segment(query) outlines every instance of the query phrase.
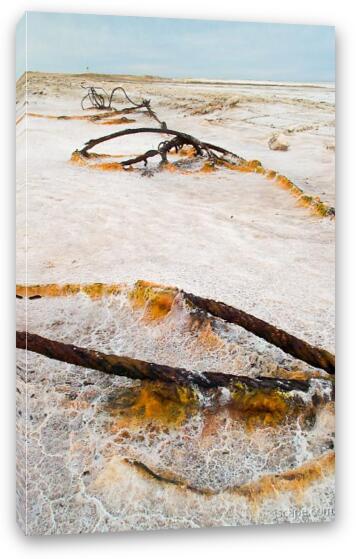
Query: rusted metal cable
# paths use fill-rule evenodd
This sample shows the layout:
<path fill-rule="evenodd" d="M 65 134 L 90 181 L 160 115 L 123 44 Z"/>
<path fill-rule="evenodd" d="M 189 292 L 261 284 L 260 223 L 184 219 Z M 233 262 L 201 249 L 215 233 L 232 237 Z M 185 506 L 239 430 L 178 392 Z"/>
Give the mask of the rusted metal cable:
<path fill-rule="evenodd" d="M 136 380 L 142 380 L 161 381 L 167 383 L 174 383 L 185 386 L 197 385 L 202 388 L 233 387 L 240 384 L 247 389 L 258 390 L 276 390 L 284 392 L 295 390 L 307 392 L 310 386 L 309 380 L 281 379 L 261 376 L 256 378 L 227 374 L 220 372 L 200 372 L 148 362 L 124 356 L 109 354 L 53 340 L 32 333 L 17 331 L 16 336 L 16 347 L 22 349 L 40 354 L 52 359 L 110 374 L 127 377 Z"/>

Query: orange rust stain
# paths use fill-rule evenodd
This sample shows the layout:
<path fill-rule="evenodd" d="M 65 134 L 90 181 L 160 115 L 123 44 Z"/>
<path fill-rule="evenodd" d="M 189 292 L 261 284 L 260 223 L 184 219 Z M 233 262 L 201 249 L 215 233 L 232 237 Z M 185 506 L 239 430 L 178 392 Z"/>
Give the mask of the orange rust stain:
<path fill-rule="evenodd" d="M 27 285 L 16 285 L 16 295 L 23 297 L 32 297 L 36 296 L 45 297 L 55 297 L 76 295 L 79 293 L 83 293 L 92 298 L 96 298 L 109 295 L 116 295 L 122 292 L 127 287 L 123 284 L 111 284 L 94 283 L 90 284 L 42 284 L 25 286 Z"/>
<path fill-rule="evenodd" d="M 88 164 L 85 157 L 78 151 L 74 151 L 71 156 L 70 160 L 71 162 L 80 166 L 87 166 Z"/>
<path fill-rule="evenodd" d="M 258 160 L 249 160 L 251 161 L 247 161 L 248 168 L 249 167 L 253 169 L 256 169 L 262 167 L 262 165 L 260 161 Z"/>
<path fill-rule="evenodd" d="M 43 114 L 28 112 L 28 116 L 35 118 L 41 118 L 51 120 L 79 120 L 83 121 L 89 120 L 93 121 L 101 117 L 94 115 L 72 115 L 74 116 L 66 115 L 59 115 Z"/>
<path fill-rule="evenodd" d="M 131 168 L 126 168 L 119 163 L 117 162 L 108 162 L 104 163 L 96 163 L 91 165 L 91 169 L 92 168 L 105 171 L 127 171 L 134 170 Z"/>
<path fill-rule="evenodd" d="M 325 203 L 321 202 L 319 197 L 314 197 L 306 195 L 301 195 L 298 200 L 298 205 L 305 207 L 309 207 L 315 215 L 321 217 L 328 216 L 329 208 Z"/>
<path fill-rule="evenodd" d="M 276 496 L 280 493 L 293 493 L 300 499 L 303 493 L 311 484 L 332 474 L 335 468 L 335 452 L 329 452 L 316 459 L 310 461 L 297 468 L 278 474 L 264 476 L 256 482 L 248 483 L 231 490 L 235 494 L 246 497 L 250 501 L 254 502 L 256 505 L 265 499 Z"/>
<path fill-rule="evenodd" d="M 108 120 L 100 120 L 96 122 L 96 124 L 105 125 L 117 125 L 129 123 L 136 122 L 136 120 L 125 117 L 120 117 L 122 118 L 116 118 Z"/>
<path fill-rule="evenodd" d="M 282 175 L 277 175 L 276 178 L 277 183 L 283 188 L 291 190 L 295 186 L 292 181 L 291 181 L 286 177 Z"/>
<path fill-rule="evenodd" d="M 219 165 L 223 166 L 231 170 L 233 170 L 241 172 L 251 172 L 251 168 L 244 164 L 235 164 L 225 161 L 219 161 Z"/>
<path fill-rule="evenodd" d="M 81 291 L 93 299 L 99 298 L 104 296 L 113 295 L 117 295 L 122 292 L 127 287 L 123 284 L 110 284 L 94 283 L 92 284 L 85 284 L 81 286 Z"/>
<path fill-rule="evenodd" d="M 158 382 L 142 382 L 140 387 L 130 389 L 130 393 L 119 393 L 117 397 L 105 407 L 105 411 L 109 413 L 113 417 L 113 421 L 110 426 L 111 432 L 115 434 L 124 427 L 131 427 L 139 426 L 142 422 L 155 423 L 168 426 L 178 426 L 183 424 L 198 408 L 198 399 L 196 394 L 192 388 L 162 383 Z"/>
<path fill-rule="evenodd" d="M 334 381 L 333 375 L 326 375 L 324 371 L 317 370 L 313 370 L 312 374 L 310 371 L 296 370 L 289 370 L 278 367 L 272 376 L 278 378 L 288 379 L 293 380 L 308 380 L 312 378 L 326 378 L 329 380 Z"/>
<path fill-rule="evenodd" d="M 16 285 L 16 295 L 23 297 L 31 297 L 35 296 L 48 297 L 52 297 L 74 295 L 80 292 L 81 286 L 78 284 L 48 284 L 42 285 Z"/>
<path fill-rule="evenodd" d="M 243 163 L 239 164 L 228 162 L 220 159 L 219 164 L 231 170 L 248 173 L 249 172 L 255 172 L 263 174 L 265 173 L 265 171 L 259 160 L 244 161 Z"/>
<path fill-rule="evenodd" d="M 175 298 L 178 293 L 178 288 L 162 285 L 157 283 L 140 280 L 135 283 L 133 288 L 129 290 L 128 296 L 134 309 L 141 309 L 146 307 L 147 317 L 151 320 L 156 320 L 164 317 L 170 312 Z M 73 283 L 71 284 L 40 284 L 32 285 L 18 284 L 16 287 L 16 294 L 20 297 L 31 297 L 35 296 L 46 297 L 54 297 L 75 295 L 82 292 L 92 298 L 96 298 L 109 295 L 116 295 L 126 290 L 128 285 L 117 283 L 110 284 L 100 283 L 79 284 Z"/>
<path fill-rule="evenodd" d="M 139 280 L 129 294 L 129 298 L 134 309 L 144 309 L 143 319 L 146 321 L 152 321 L 159 320 L 166 317 L 171 310 L 176 296 L 178 292 L 178 288 L 169 287 L 158 284 Z"/>
<path fill-rule="evenodd" d="M 136 170 L 132 167 L 125 167 L 119 162 L 114 161 L 108 162 L 101 162 L 91 163 L 90 159 L 98 160 L 101 158 L 116 157 L 118 156 L 111 156 L 107 154 L 102 154 L 90 153 L 85 156 L 78 151 L 72 153 L 70 162 L 80 166 L 84 166 L 98 170 L 109 171 L 123 171 L 128 172 Z"/>
<path fill-rule="evenodd" d="M 35 118 L 40 118 L 52 120 L 68 120 L 85 121 L 89 121 L 97 123 L 100 123 L 101 120 L 110 118 L 111 119 L 114 115 L 119 113 L 115 112 L 109 111 L 104 113 L 84 115 L 56 115 L 27 112 L 28 116 Z M 127 119 L 123 122 L 133 122 L 135 120 Z"/>
<path fill-rule="evenodd" d="M 304 371 L 290 371 L 283 369 L 279 368 L 276 372 L 275 376 L 278 378 L 282 378 L 294 380 L 302 380 L 300 381 L 308 380 L 310 377 L 310 373 L 308 373 Z M 312 376 L 314 376 L 318 377 L 318 375 L 317 374 Z M 315 372 L 318 373 L 318 371 Z"/>
<path fill-rule="evenodd" d="M 223 340 L 214 332 L 210 321 L 206 320 L 201 328 L 200 328 L 198 336 L 198 341 L 201 346 L 208 349 L 214 349 L 221 348 L 224 344 Z"/>
<path fill-rule="evenodd" d="M 201 166 L 200 172 L 205 173 L 211 173 L 215 171 L 215 165 L 209 162 L 205 162 L 202 167 Z"/>
<path fill-rule="evenodd" d="M 250 430 L 254 429 L 262 425 L 267 426 L 275 426 L 283 422 L 289 413 L 294 412 L 292 402 L 288 400 L 288 396 L 283 393 L 276 390 L 270 390 L 266 391 L 260 390 L 249 390 L 244 386 L 239 386 L 237 381 L 237 386 L 235 390 L 231 390 L 232 401 L 227 406 L 229 414 L 232 419 L 242 421 L 246 424 L 246 428 Z"/>
<path fill-rule="evenodd" d="M 259 174 L 265 175 L 266 174 L 266 170 L 261 166 L 259 166 L 255 168 L 255 172 Z"/>
<path fill-rule="evenodd" d="M 329 211 L 329 207 L 325 203 L 321 202 L 320 198 L 316 195 L 315 197 L 304 194 L 303 190 L 297 186 L 290 180 L 286 177 L 282 175 L 276 175 L 275 179 L 278 185 L 285 189 L 290 191 L 293 196 L 297 198 L 298 205 L 302 207 L 306 207 L 310 209 L 314 215 L 321 217 L 330 216 Z"/>
<path fill-rule="evenodd" d="M 178 152 L 178 154 L 181 156 L 189 157 L 193 157 L 196 155 L 196 151 L 195 148 L 190 146 L 189 148 L 188 146 L 181 148 Z M 174 150 L 170 150 L 173 151 L 174 153 Z"/>
<path fill-rule="evenodd" d="M 36 113 L 28 112 L 27 115 L 31 117 L 39 118 L 52 119 L 58 119 L 58 116 L 52 115 L 48 115 Z"/>
<path fill-rule="evenodd" d="M 165 162 L 165 163 L 161 165 L 161 168 L 166 171 L 173 172 L 177 172 L 179 170 L 175 164 L 169 162 Z"/>

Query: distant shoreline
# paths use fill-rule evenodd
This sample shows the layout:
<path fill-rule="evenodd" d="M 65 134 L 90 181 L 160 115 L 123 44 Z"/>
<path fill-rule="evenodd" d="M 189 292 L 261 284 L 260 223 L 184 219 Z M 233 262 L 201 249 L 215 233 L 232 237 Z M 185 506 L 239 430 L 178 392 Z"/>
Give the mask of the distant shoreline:
<path fill-rule="evenodd" d="M 335 82 L 300 82 L 257 80 L 227 80 L 206 78 L 173 78 L 157 76 L 145 75 L 113 74 L 94 73 L 90 72 L 76 73 L 45 72 L 37 71 L 28 71 L 27 74 L 30 75 L 56 76 L 61 77 L 65 76 L 72 77 L 81 77 L 87 79 L 96 79 L 117 80 L 129 82 L 135 82 L 139 81 L 149 83 L 169 83 L 176 84 L 181 83 L 185 84 L 231 86 L 235 85 L 240 86 L 273 87 L 282 86 L 300 88 L 298 87 L 319 88 L 335 88 Z M 25 72 L 17 78 L 16 83 L 20 81 L 26 74 Z"/>

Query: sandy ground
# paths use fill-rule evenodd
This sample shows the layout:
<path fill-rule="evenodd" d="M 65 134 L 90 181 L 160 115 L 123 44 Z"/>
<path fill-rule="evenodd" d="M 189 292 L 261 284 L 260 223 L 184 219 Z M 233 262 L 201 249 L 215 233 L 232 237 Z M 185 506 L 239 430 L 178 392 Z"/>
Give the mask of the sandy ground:
<path fill-rule="evenodd" d="M 70 162 L 72 152 L 89 140 L 125 127 L 78 120 L 59 120 L 27 116 L 17 123 L 17 283 L 124 282 L 133 285 L 139 278 L 176 286 L 193 293 L 218 299 L 250 312 L 310 342 L 334 351 L 334 220 L 313 215 L 308 208 L 300 207 L 290 193 L 256 173 L 236 173 L 224 168 L 205 176 L 163 172 L 149 176 L 138 173 L 110 172 L 77 166 Z M 333 516 L 333 475 L 322 478 L 295 500 L 291 491 L 277 492 L 257 504 L 228 490 L 242 483 L 257 482 L 264 474 L 282 473 L 321 456 L 333 448 L 333 409 L 323 404 L 306 423 L 291 417 L 287 424 L 250 430 L 239 420 L 232 419 L 224 407 L 214 416 L 201 409 L 181 425 L 158 426 L 153 422 L 129 423 L 130 404 L 138 385 L 126 379 L 113 378 L 18 351 L 19 446 L 19 517 L 28 532 L 45 534 L 266 523 L 330 520 Z M 228 149 L 249 160 L 254 159 L 288 177 L 304 191 L 334 206 L 334 88 L 330 85 L 223 83 L 59 75 L 29 74 L 26 105 L 23 80 L 18 81 L 17 117 L 21 118 L 25 110 L 40 115 L 81 115 L 82 84 L 100 85 L 109 90 L 120 82 L 135 101 L 148 96 L 159 117 L 171 127 Z M 275 348 L 236 327 L 213 326 L 213 330 L 190 332 L 186 310 L 178 307 L 164 322 L 147 324 L 139 313 L 133 313 L 126 297 L 93 301 L 84 296 L 18 302 L 17 327 L 76 344 L 167 364 L 202 370 L 221 370 L 251 375 L 274 374 L 279 366 L 297 370 L 303 365 Z M 97 151 L 114 154 L 136 154 L 157 147 L 157 136 L 147 134 L 104 144 Z M 134 470 L 127 460 L 139 460 L 158 473 L 169 472 L 192 486 L 219 492 L 209 497 L 149 478 Z M 270 151 L 267 142 L 274 132 L 284 132 L 290 145 L 288 152 Z M 130 127 L 156 125 L 144 113 L 134 114 Z M 328 388 L 317 383 L 305 403 L 306 407 L 315 393 L 327 394 Z M 120 109 L 128 105 L 119 95 L 114 104 Z M 25 509 L 24 487 L 28 489 Z"/>

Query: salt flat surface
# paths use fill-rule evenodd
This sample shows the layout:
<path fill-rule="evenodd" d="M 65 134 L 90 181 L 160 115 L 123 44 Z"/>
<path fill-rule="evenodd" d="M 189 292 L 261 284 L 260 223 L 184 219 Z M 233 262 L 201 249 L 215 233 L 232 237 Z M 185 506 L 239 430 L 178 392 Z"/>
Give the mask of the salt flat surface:
<path fill-rule="evenodd" d="M 307 394 L 295 391 L 276 408 L 273 397 L 244 412 L 234 407 L 229 391 L 219 393 L 219 405 L 212 409 L 209 394 L 202 394 L 194 411 L 167 389 L 71 365 L 18 349 L 17 354 L 18 518 L 30 534 L 49 534 L 233 525 L 332 520 L 334 513 L 334 481 L 332 465 L 334 438 L 334 414 L 330 382 L 315 377 Z M 109 172 L 71 164 L 71 153 L 89 140 L 126 127 L 99 125 L 94 122 L 40 118 L 28 115 L 17 123 L 17 283 L 133 283 L 141 279 L 173 285 L 196 294 L 215 298 L 250 312 L 310 342 L 334 351 L 334 220 L 313 216 L 307 208 L 299 207 L 291 194 L 257 173 L 241 173 L 222 168 L 211 174 L 183 174 L 164 171 L 149 176 L 139 173 Z M 329 84 L 308 84 L 159 81 L 126 77 L 121 83 L 133 99 L 150 98 L 153 108 L 168 126 L 221 146 L 287 176 L 307 193 L 334 205 L 334 87 Z M 180 302 L 161 320 L 147 324 L 144 309 L 133 309 L 128 292 L 114 297 L 92 299 L 81 293 L 77 296 L 17 300 L 17 328 L 85 347 L 196 370 L 218 370 L 234 374 L 279 376 L 282 369 L 318 376 L 316 371 L 239 327 L 203 316 L 200 321 Z M 28 112 L 43 115 L 82 115 L 80 101 L 85 83 L 110 89 L 119 83 L 106 76 L 83 76 L 29 74 L 27 105 L 21 79 L 18 83 L 17 118 Z M 139 154 L 157 146 L 159 135 L 147 134 L 105 143 L 96 150 L 111 154 Z M 268 138 L 279 130 L 288 136 L 290 151 L 279 152 L 268 149 Z M 292 483 L 269 491 L 268 477 L 286 473 Z M 156 126 L 144 113 L 133 113 L 129 127 Z M 315 460 L 317 476 L 307 472 L 305 485 L 296 470 Z M 120 109 L 128 105 L 118 96 L 116 106 Z M 240 488 L 252 483 L 247 493 Z"/>
<path fill-rule="evenodd" d="M 19 170 L 17 186 L 18 219 L 17 234 L 17 282 L 39 283 L 81 281 L 133 282 L 140 278 L 178 286 L 188 291 L 218 299 L 254 313 L 312 342 L 332 349 L 334 334 L 334 221 L 313 217 L 307 209 L 297 207 L 296 200 L 262 176 L 221 170 L 211 175 L 187 176 L 165 172 L 149 177 L 133 173 L 112 173 L 73 166 L 69 161 L 72 152 L 86 141 L 124 127 L 105 126 L 83 121 L 50 120 L 28 117 L 17 124 L 18 166 L 24 164 L 27 135 L 27 198 L 24 178 Z M 264 166 L 284 174 L 309 194 L 318 195 L 327 203 L 334 205 L 334 88 L 329 85 L 272 85 L 169 82 L 153 83 L 136 81 L 123 84 L 132 98 L 150 97 L 153 107 L 170 128 L 188 132 L 203 140 L 220 145 L 248 159 L 259 159 Z M 27 110 L 35 113 L 57 115 L 82 115 L 80 100 L 83 94 L 80 83 L 90 83 L 82 77 L 33 74 L 30 78 Z M 123 154 L 141 153 L 158 145 L 157 135 L 146 134 L 108 142 L 99 147 L 104 153 Z M 267 140 L 276 131 L 287 132 L 290 149 L 286 152 L 270 151 Z M 128 115 L 137 121 L 128 127 L 156 125 L 143 113 Z M 90 82 L 110 89 L 118 83 L 99 77 Z M 119 94 L 115 106 L 122 108 L 128 105 Z M 26 279 L 25 274 L 26 226 L 28 254 Z M 19 116 L 24 107 L 22 97 L 18 104 Z"/>

